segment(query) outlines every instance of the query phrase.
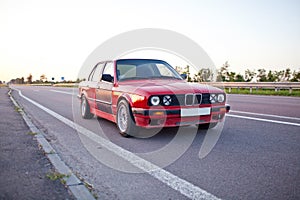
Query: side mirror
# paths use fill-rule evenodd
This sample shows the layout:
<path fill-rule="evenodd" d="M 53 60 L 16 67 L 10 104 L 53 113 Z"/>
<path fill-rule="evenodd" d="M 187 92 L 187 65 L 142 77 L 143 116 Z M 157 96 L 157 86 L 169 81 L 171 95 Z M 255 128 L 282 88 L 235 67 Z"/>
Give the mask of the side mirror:
<path fill-rule="evenodd" d="M 113 82 L 114 78 L 109 74 L 103 74 L 102 76 L 102 80 L 105 81 L 109 82 Z"/>
<path fill-rule="evenodd" d="M 187 75 L 185 74 L 181 74 L 181 76 L 185 81 L 187 79 Z"/>

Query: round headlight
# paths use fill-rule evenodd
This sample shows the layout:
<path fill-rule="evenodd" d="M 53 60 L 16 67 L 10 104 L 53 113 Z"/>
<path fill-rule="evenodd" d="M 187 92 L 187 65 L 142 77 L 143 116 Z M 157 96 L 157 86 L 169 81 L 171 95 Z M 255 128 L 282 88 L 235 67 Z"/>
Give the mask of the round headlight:
<path fill-rule="evenodd" d="M 217 99 L 217 95 L 215 94 L 210 94 L 210 102 L 212 103 L 216 103 Z"/>
<path fill-rule="evenodd" d="M 171 96 L 167 95 L 163 97 L 163 104 L 167 106 L 171 104 L 172 100 Z"/>
<path fill-rule="evenodd" d="M 225 99 L 225 95 L 223 94 L 219 94 L 218 97 L 218 102 L 222 103 L 222 101 L 223 103 Z"/>
<path fill-rule="evenodd" d="M 153 106 L 155 106 L 159 105 L 160 101 L 160 98 L 158 96 L 154 96 L 152 97 L 151 97 L 150 101 Z"/>

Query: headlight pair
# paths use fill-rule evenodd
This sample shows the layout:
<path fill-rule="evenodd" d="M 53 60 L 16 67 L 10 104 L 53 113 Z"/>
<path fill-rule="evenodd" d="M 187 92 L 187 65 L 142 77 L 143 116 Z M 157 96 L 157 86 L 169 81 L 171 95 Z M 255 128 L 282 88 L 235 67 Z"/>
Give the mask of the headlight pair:
<path fill-rule="evenodd" d="M 163 96 L 162 97 L 162 101 L 161 98 L 158 96 L 152 96 L 150 99 L 150 101 L 151 105 L 156 106 L 161 104 L 167 106 L 171 105 L 172 101 L 172 100 L 171 96 L 167 95 Z"/>
<path fill-rule="evenodd" d="M 225 100 L 225 95 L 223 94 L 210 94 L 210 102 L 213 103 L 223 103 Z"/>

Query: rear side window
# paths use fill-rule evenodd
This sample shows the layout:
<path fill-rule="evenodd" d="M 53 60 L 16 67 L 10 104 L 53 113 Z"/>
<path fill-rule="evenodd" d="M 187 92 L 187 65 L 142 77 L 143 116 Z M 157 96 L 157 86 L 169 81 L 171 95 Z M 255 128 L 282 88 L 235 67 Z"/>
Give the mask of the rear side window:
<path fill-rule="evenodd" d="M 103 70 L 103 74 L 107 74 L 112 76 L 113 78 L 114 76 L 114 66 L 112 62 L 108 62 L 105 67 L 104 72 Z"/>
<path fill-rule="evenodd" d="M 96 82 L 100 81 L 101 75 L 102 69 L 103 71 L 104 63 L 100 63 L 98 64 L 97 64 L 91 73 L 89 77 L 89 80 L 92 81 Z"/>

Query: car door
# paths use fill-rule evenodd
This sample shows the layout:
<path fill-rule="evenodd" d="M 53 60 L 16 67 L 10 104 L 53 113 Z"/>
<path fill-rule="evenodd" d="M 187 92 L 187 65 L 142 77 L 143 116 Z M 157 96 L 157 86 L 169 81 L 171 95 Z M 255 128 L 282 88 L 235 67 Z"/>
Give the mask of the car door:
<path fill-rule="evenodd" d="M 114 82 L 114 67 L 113 62 L 107 62 L 104 68 L 101 78 L 100 83 L 99 81 L 98 86 L 96 89 L 96 96 L 97 106 L 99 110 L 107 113 L 112 114 L 112 90 Z"/>
<path fill-rule="evenodd" d="M 96 106 L 96 90 L 98 86 L 99 82 L 101 79 L 102 72 L 105 65 L 105 62 L 100 62 L 94 67 L 88 78 L 87 85 L 85 86 L 86 94 L 90 104 L 90 107 L 95 108 Z"/>

